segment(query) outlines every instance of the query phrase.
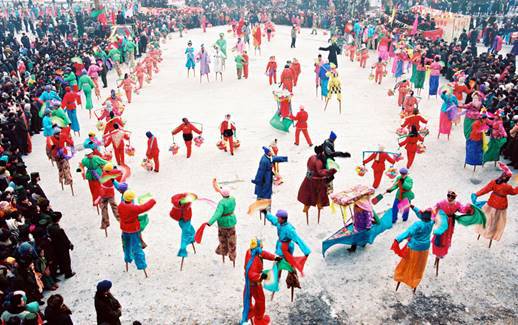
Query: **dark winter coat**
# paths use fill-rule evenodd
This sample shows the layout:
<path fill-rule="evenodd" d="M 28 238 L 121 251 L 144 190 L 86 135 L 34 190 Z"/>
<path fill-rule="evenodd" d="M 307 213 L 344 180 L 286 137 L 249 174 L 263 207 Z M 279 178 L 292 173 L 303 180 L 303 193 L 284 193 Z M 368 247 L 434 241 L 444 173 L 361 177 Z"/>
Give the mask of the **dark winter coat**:
<path fill-rule="evenodd" d="M 95 296 L 95 306 L 97 317 L 97 324 L 122 325 L 119 319 L 121 315 L 121 311 L 120 310 L 121 306 L 119 302 L 115 299 L 111 293 L 104 295 L 103 293 L 97 292 Z"/>
<path fill-rule="evenodd" d="M 254 192 L 258 199 L 271 199 L 272 194 L 273 176 L 273 172 L 272 168 L 274 163 L 281 162 L 287 162 L 289 158 L 285 157 L 279 156 L 268 157 L 267 155 L 263 155 L 261 158 L 255 179 L 252 180 L 252 183 L 255 184 L 255 190 Z"/>

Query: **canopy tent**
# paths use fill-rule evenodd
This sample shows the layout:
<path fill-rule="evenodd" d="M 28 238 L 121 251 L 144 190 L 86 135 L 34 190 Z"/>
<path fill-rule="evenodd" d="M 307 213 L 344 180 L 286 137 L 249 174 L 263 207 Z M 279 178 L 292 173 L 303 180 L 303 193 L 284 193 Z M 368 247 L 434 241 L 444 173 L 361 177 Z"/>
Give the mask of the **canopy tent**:
<path fill-rule="evenodd" d="M 437 10 L 429 7 L 418 5 L 411 8 L 412 12 L 418 13 L 422 16 L 430 15 L 430 18 L 433 18 L 436 24 L 437 29 L 433 31 L 422 32 L 425 37 L 438 35 L 438 30 L 442 30 L 442 38 L 449 42 L 451 42 L 454 38 L 458 38 L 461 33 L 463 29 L 469 30 L 470 22 L 471 17 L 465 15 Z"/>

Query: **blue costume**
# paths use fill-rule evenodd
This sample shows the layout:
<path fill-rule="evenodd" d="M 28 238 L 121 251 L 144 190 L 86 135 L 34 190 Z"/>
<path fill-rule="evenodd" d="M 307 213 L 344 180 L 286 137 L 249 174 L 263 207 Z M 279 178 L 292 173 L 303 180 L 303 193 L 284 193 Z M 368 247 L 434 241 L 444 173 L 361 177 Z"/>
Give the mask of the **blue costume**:
<path fill-rule="evenodd" d="M 327 76 L 327 72 L 331 70 L 330 64 L 328 63 L 324 63 L 320 68 L 319 72 L 319 76 L 321 84 L 321 96 L 323 97 L 327 97 L 328 93 L 328 85 L 329 77 Z"/>
<path fill-rule="evenodd" d="M 59 97 L 55 91 L 46 90 L 40 95 L 39 100 L 43 102 L 48 106 L 49 106 L 51 100 L 60 101 L 61 103 L 61 98 Z"/>
<path fill-rule="evenodd" d="M 274 226 L 277 228 L 277 232 L 278 238 L 276 245 L 276 255 L 284 257 L 282 249 L 282 242 L 289 242 L 288 249 L 289 253 L 293 255 L 295 245 L 293 244 L 296 243 L 303 253 L 303 254 L 307 256 L 311 253 L 310 249 L 306 244 L 298 235 L 294 227 L 289 223 L 287 221 L 281 224 L 278 221 L 277 217 L 273 216 L 272 214 L 268 213 L 266 216 L 267 220 Z"/>
<path fill-rule="evenodd" d="M 194 48 L 190 47 L 187 47 L 185 51 L 185 53 L 187 56 L 186 68 L 189 69 L 195 69 L 195 63 Z"/>
<path fill-rule="evenodd" d="M 408 247 L 413 250 L 417 251 L 421 251 L 428 250 L 430 246 L 430 238 L 434 223 L 432 220 L 427 221 L 423 221 L 422 219 L 422 215 L 417 208 L 414 207 L 413 210 L 418 218 L 421 219 L 415 222 L 408 228 L 404 232 L 400 234 L 395 238 L 397 242 L 401 242 L 409 237 Z M 447 228 L 447 221 L 446 226 Z"/>
<path fill-rule="evenodd" d="M 255 184 L 255 190 L 254 192 L 258 199 L 271 199 L 272 194 L 273 178 L 273 170 L 272 172 L 273 163 L 285 162 L 289 161 L 287 157 L 279 156 L 268 157 L 267 152 L 270 150 L 263 147 L 263 150 L 265 150 L 265 154 L 261 158 L 255 179 L 252 180 L 252 183 Z"/>
<path fill-rule="evenodd" d="M 45 115 L 42 120 L 43 130 L 43 135 L 46 137 L 52 136 L 54 134 L 54 130 L 52 121 L 50 116 L 46 115 Z"/>

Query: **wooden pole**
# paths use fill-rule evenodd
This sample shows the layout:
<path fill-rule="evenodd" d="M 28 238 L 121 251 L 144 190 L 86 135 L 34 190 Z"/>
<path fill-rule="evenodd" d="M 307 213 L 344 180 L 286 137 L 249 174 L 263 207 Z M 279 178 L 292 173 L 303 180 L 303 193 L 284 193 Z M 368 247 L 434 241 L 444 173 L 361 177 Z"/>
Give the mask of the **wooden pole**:
<path fill-rule="evenodd" d="M 104 231 L 105 233 L 105 237 L 108 237 L 107 228 L 105 228 Z"/>
<path fill-rule="evenodd" d="M 318 208 L 317 220 L 317 224 L 319 224 L 320 220 L 320 216 L 321 210 L 322 209 Z"/>
<path fill-rule="evenodd" d="M 183 270 L 184 258 L 185 257 L 182 257 L 181 262 L 180 271 L 182 271 Z"/>
<path fill-rule="evenodd" d="M 309 225 L 309 218 L 308 211 L 306 211 L 306 217 L 307 225 Z"/>
<path fill-rule="evenodd" d="M 492 242 L 494 240 L 491 239 L 489 243 L 488 249 L 489 248 L 491 248 Z"/>
<path fill-rule="evenodd" d="M 148 278 L 148 273 L 147 275 L 146 269 L 143 269 L 144 275 L 145 273 L 145 278 Z"/>
<path fill-rule="evenodd" d="M 194 253 L 195 255 L 196 253 L 196 249 L 194 243 L 191 243 Z"/>
<path fill-rule="evenodd" d="M 439 264 L 440 260 L 437 256 L 435 262 L 436 273 L 436 277 L 438 276 L 439 268 Z"/>
<path fill-rule="evenodd" d="M 291 287 L 291 302 L 293 302 L 294 298 L 294 287 Z"/>
<path fill-rule="evenodd" d="M 396 288 L 395 291 L 397 292 L 399 288 L 401 282 L 397 282 Z"/>
<path fill-rule="evenodd" d="M 127 273 L 128 271 L 128 263 L 125 263 L 125 267 Z"/>

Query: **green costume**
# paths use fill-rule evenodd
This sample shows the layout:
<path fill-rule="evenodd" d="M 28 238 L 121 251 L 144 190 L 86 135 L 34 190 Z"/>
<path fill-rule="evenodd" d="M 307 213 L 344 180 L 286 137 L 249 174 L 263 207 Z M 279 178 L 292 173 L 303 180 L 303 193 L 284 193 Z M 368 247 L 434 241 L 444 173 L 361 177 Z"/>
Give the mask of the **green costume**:
<path fill-rule="evenodd" d="M 408 201 L 412 201 L 415 197 L 414 193 L 411 191 L 413 186 L 413 179 L 408 176 L 407 175 L 403 181 L 401 188 L 400 188 L 399 184 L 402 176 L 398 176 L 395 181 L 393 186 L 389 189 L 389 193 L 397 189 L 396 195 L 396 199 L 400 200 L 400 201 L 406 198 Z M 402 188 L 402 193 L 401 191 Z"/>
<path fill-rule="evenodd" d="M 72 87 L 72 86 L 77 85 L 77 79 L 75 73 L 71 72 L 67 74 L 66 74 L 64 78 L 64 81 L 68 83 L 68 85 Z"/>
<path fill-rule="evenodd" d="M 236 67 L 238 69 L 242 69 L 245 61 L 243 57 L 244 56 L 238 55 L 235 57 Z"/>
<path fill-rule="evenodd" d="M 92 158 L 90 158 L 86 157 L 81 160 L 82 167 L 83 165 L 87 170 L 85 174 L 86 179 L 89 181 L 93 181 L 98 180 L 98 179 L 102 174 L 102 167 L 108 163 L 107 161 L 97 156 L 92 156 Z"/>
<path fill-rule="evenodd" d="M 116 62 L 121 62 L 121 52 L 116 48 L 114 48 L 110 50 L 108 54 L 109 58 L 115 63 Z"/>
<path fill-rule="evenodd" d="M 235 199 L 232 197 L 225 197 L 220 200 L 214 213 L 212 217 L 207 224 L 211 225 L 217 222 L 219 228 L 230 228 L 235 227 L 237 221 L 234 212 L 236 205 Z"/>
<path fill-rule="evenodd" d="M 82 74 L 80 78 L 79 79 L 79 90 L 83 90 L 84 93 L 86 98 L 86 102 L 85 107 L 87 110 L 91 110 L 93 108 L 92 97 L 92 91 L 95 87 L 95 85 L 91 77 L 86 74 Z"/>
<path fill-rule="evenodd" d="M 226 58 L 227 54 L 227 43 L 225 39 L 221 39 L 221 38 L 216 41 L 216 45 L 218 46 L 220 50 L 224 55 Z"/>

